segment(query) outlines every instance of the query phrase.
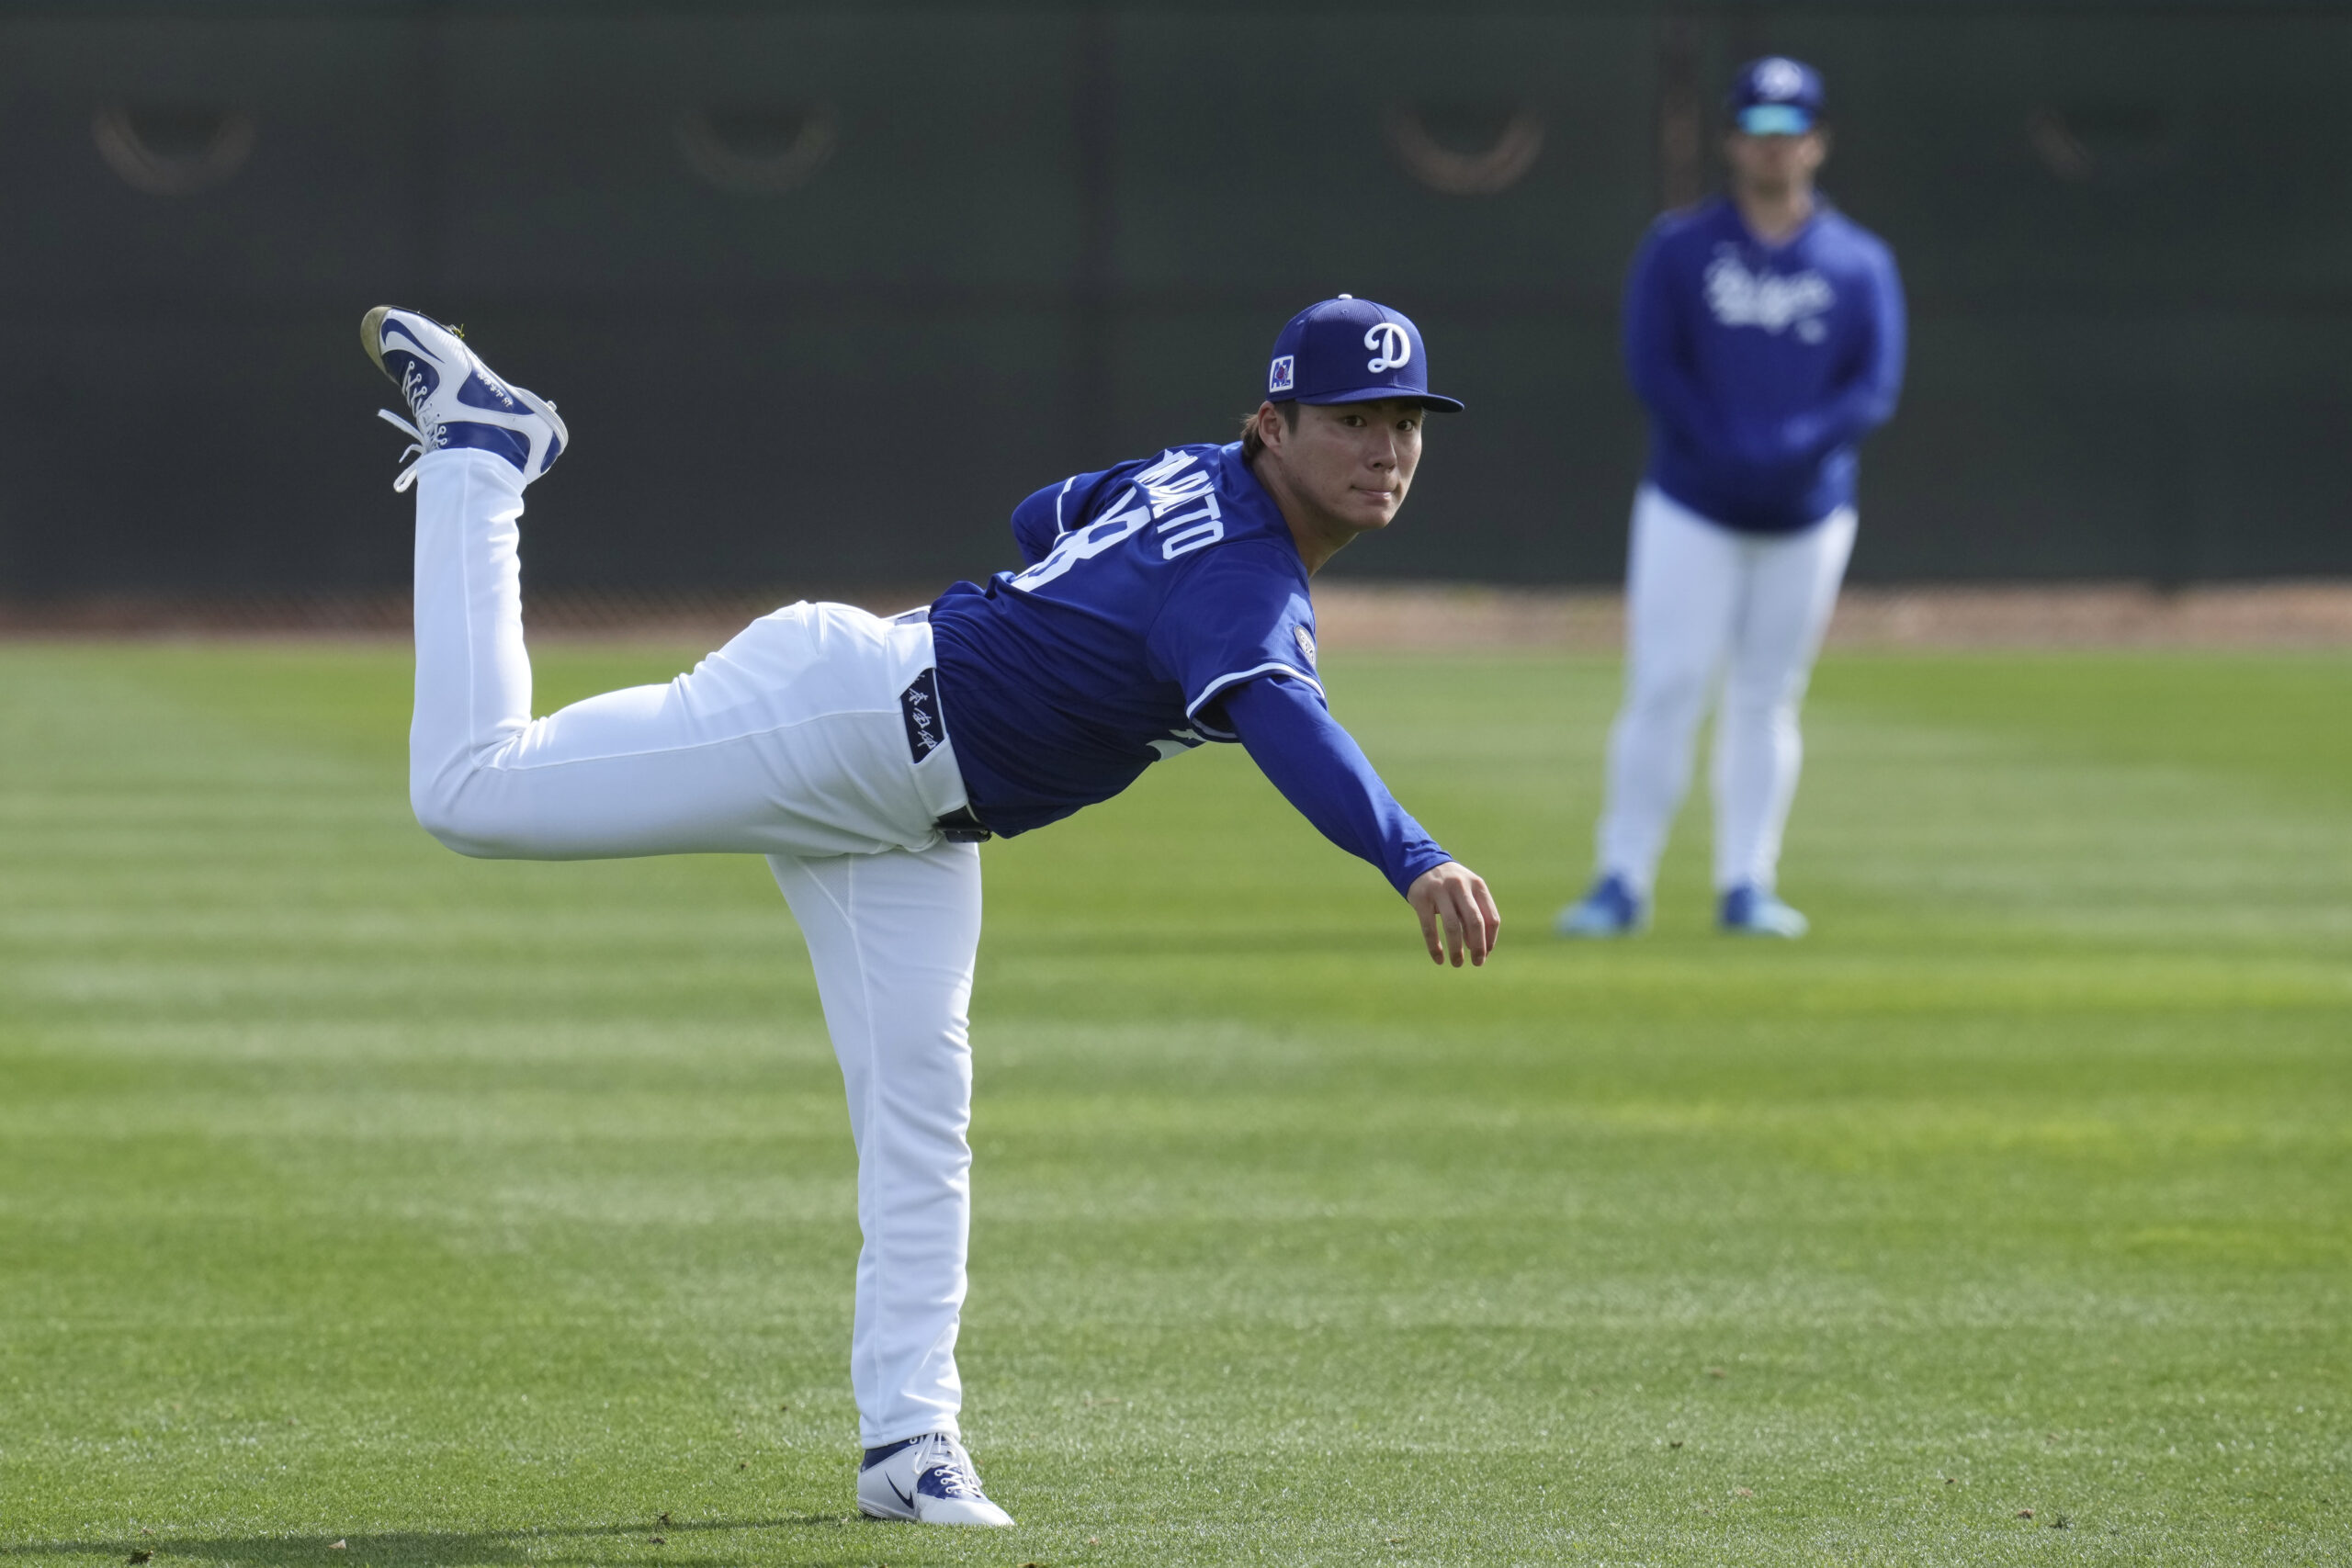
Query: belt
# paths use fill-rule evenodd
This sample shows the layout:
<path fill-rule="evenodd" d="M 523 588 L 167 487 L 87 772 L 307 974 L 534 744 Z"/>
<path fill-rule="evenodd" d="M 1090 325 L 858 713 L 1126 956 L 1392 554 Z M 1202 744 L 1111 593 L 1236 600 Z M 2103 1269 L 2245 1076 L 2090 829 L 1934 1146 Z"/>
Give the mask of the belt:
<path fill-rule="evenodd" d="M 967 805 L 936 819 L 935 826 L 947 842 L 976 843 L 989 840 L 994 836 L 992 830 L 985 825 Z"/>

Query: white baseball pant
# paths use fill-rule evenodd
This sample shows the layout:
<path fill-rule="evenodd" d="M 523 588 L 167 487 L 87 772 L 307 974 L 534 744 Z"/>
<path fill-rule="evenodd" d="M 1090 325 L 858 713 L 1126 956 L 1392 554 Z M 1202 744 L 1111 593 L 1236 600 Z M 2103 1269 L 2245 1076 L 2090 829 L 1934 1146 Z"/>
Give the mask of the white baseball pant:
<path fill-rule="evenodd" d="M 886 621 L 845 605 L 798 604 L 763 618 L 671 683 L 608 693 L 533 720 L 531 672 L 522 634 L 517 525 L 524 505 L 518 474 L 501 458 L 457 448 L 429 455 L 418 465 L 415 581 L 416 690 L 411 740 L 411 798 L 420 823 L 459 853 L 502 858 L 572 859 L 692 852 L 764 853 L 808 942 L 827 1023 L 843 1075 L 858 1161 L 861 1232 L 851 1369 L 865 1446 L 958 1428 L 960 1386 L 954 1352 L 966 1283 L 971 1076 L 967 1015 L 982 908 L 977 845 L 943 842 L 935 820 L 967 804 L 950 740 L 915 761 L 899 695 L 933 660 L 929 626 Z"/>
<path fill-rule="evenodd" d="M 1611 736 L 1607 803 L 1596 834 L 1599 866 L 1648 897 L 1673 818 L 1688 788 L 1697 727 L 1721 682 L 1713 762 L 1714 816 L 1713 877 L 1719 893 L 1744 884 L 1773 891 L 1783 833 L 1803 763 L 1797 713 L 1853 547 L 1858 515 L 1847 507 L 1792 535 L 1751 535 L 1716 525 L 1645 484 L 1635 496 L 1628 567 L 1625 694 Z"/>

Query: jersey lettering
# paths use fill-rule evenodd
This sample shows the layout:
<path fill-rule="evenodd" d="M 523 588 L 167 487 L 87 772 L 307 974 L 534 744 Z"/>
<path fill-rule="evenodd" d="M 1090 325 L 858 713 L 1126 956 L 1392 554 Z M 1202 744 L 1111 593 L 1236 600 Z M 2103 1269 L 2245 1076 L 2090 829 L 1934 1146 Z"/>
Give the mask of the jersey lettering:
<path fill-rule="evenodd" d="M 1161 517 L 1175 508 L 1209 492 L 1212 488 L 1211 476 L 1204 471 L 1189 475 L 1170 482 L 1147 486 L 1147 492 L 1155 518 Z"/>
<path fill-rule="evenodd" d="M 1199 455 L 1171 449 L 1156 462 L 1136 472 L 1129 487 L 1098 521 L 1062 534 L 1047 555 L 1034 566 L 1006 580 L 1012 587 L 1030 592 L 1065 575 L 1079 563 L 1108 552 L 1156 523 L 1163 560 L 1173 560 L 1224 538 L 1225 527 L 1210 472 L 1195 468 Z M 1198 502 L 1193 511 L 1177 510 Z"/>
<path fill-rule="evenodd" d="M 1201 498 L 1204 503 L 1199 509 L 1167 518 L 1158 524 L 1156 530 L 1162 538 L 1162 559 L 1170 561 L 1223 539 L 1225 531 L 1221 513 L 1215 494 L 1203 492 Z"/>
<path fill-rule="evenodd" d="M 1131 479 L 1134 484 L 1147 488 L 1162 482 L 1198 461 L 1197 455 L 1170 448 L 1159 461 L 1137 471 Z"/>
<path fill-rule="evenodd" d="M 1831 285 L 1817 272 L 1810 269 L 1792 276 L 1749 272 L 1732 245 L 1723 243 L 1705 270 L 1702 282 L 1707 304 L 1718 322 L 1726 327 L 1756 326 L 1776 335 L 1794 326 L 1798 339 L 1811 344 L 1825 340 L 1827 331 L 1818 319 L 1834 306 L 1837 298 Z"/>
<path fill-rule="evenodd" d="M 1148 506 L 1136 505 L 1128 511 L 1105 517 L 1091 525 L 1061 536 L 1050 552 L 1035 566 L 1009 579 L 1011 586 L 1031 592 L 1063 576 L 1080 562 L 1108 551 L 1149 525 L 1152 517 Z"/>

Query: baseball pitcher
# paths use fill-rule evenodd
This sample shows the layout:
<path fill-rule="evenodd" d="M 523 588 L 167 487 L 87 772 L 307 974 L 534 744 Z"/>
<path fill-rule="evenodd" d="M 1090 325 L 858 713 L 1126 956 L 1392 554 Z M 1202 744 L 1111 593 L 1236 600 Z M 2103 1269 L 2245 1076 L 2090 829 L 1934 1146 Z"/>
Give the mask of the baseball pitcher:
<path fill-rule="evenodd" d="M 402 389 L 416 459 L 395 482 L 417 492 L 412 799 L 419 822 L 447 847 L 473 856 L 560 860 L 710 852 L 764 854 L 805 936 L 844 1081 L 857 1159 L 860 1232 L 851 1371 L 865 1451 L 856 1501 L 870 1517 L 944 1524 L 1008 1525 L 961 1447 L 956 1342 L 966 1288 L 971 1078 L 967 1012 L 980 924 L 979 842 L 1039 828 L 1118 793 L 1148 768 L 1210 741 L 1241 743 L 1283 795 L 1334 842 L 1376 865 L 1416 913 L 1431 960 L 1483 964 L 1500 929 L 1489 890 L 1404 812 L 1329 710 L 1317 677 L 1310 576 L 1345 544 L 1393 520 L 1416 472 L 1426 411 L 1462 406 L 1430 391 L 1421 335 L 1402 313 L 1342 295 L 1295 316 L 1276 340 L 1262 402 L 1237 443 L 1185 446 L 1045 487 L 1014 508 L 1011 526 L 1025 568 L 956 585 L 929 606 L 884 619 L 839 604 L 796 604 L 765 616 L 670 683 L 607 693 L 536 720 L 520 614 L 518 530 L 525 487 L 548 471 L 569 439 L 552 403 L 499 378 L 457 335 L 423 315 L 385 306 L 364 318 L 366 352 Z"/>

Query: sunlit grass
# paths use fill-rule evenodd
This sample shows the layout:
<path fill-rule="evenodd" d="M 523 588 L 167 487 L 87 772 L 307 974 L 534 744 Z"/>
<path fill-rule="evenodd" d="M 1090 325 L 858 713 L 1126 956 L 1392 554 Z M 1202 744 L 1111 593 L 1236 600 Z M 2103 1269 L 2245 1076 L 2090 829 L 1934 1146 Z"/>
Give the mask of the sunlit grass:
<path fill-rule="evenodd" d="M 426 1563 L 1642 1562 L 2335 1562 L 2344 1551 L 2352 1224 L 2352 661 L 2339 657 L 1841 657 L 1820 671 L 1783 886 L 1817 929 L 1796 947 L 1728 942 L 1707 929 L 1703 811 L 1685 814 L 1653 937 L 1601 949 L 1555 944 L 1547 918 L 1583 882 L 1614 666 L 1568 658 L 1327 658 L 1333 703 L 1422 820 L 1495 884 L 1509 924 L 1488 970 L 1438 973 L 1378 875 L 1325 846 L 1228 748 L 1171 761 L 1114 804 L 987 852 L 989 915 L 978 992 L 974 1272 L 963 1352 L 972 1446 L 1018 1531 L 960 1537 L 854 1520 L 845 1355 L 854 1226 L 851 1149 L 806 962 L 763 865 L 722 858 L 527 866 L 462 862 L 416 830 L 403 803 L 406 657 L 369 647 L 0 647 L 0 1555 L 37 1562 Z M 661 649 L 543 651 L 542 705 L 679 667 Z"/>

